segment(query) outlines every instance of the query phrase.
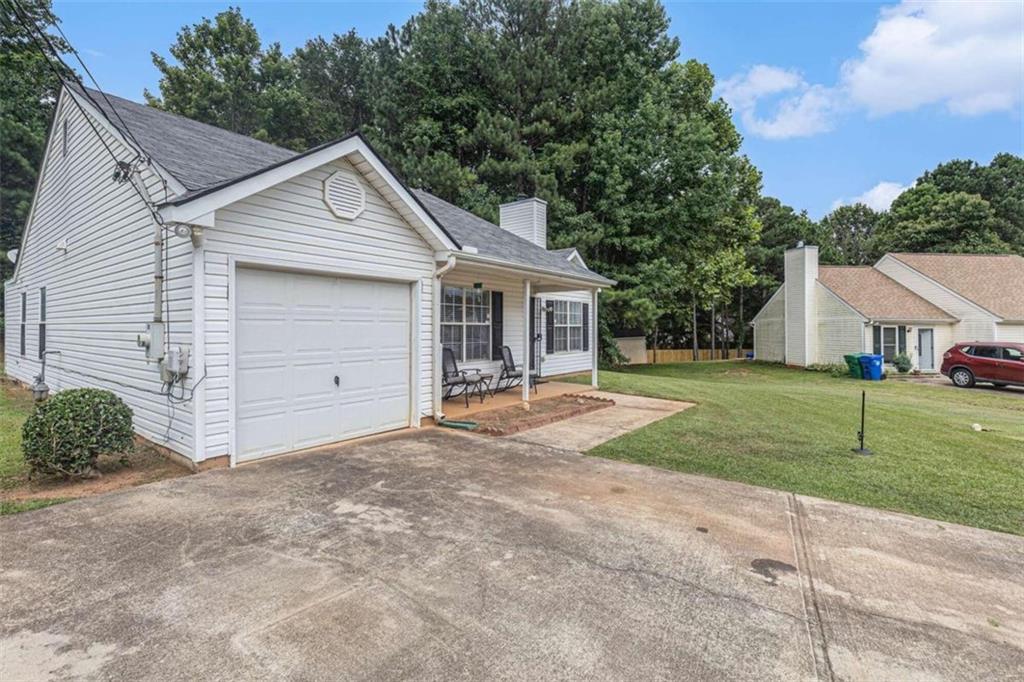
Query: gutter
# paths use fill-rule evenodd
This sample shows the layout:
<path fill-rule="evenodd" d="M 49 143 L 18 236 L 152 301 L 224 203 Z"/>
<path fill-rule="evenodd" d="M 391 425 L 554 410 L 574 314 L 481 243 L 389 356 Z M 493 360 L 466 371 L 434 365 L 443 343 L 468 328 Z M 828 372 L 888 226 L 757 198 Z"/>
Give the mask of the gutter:
<path fill-rule="evenodd" d="M 440 338 L 441 296 L 442 279 L 444 275 L 453 269 L 457 263 L 454 253 L 448 253 L 446 263 L 434 270 L 432 282 L 432 293 L 431 338 L 433 362 L 432 367 L 432 410 L 434 422 L 439 423 L 444 419 L 441 387 L 441 375 L 442 359 Z"/>

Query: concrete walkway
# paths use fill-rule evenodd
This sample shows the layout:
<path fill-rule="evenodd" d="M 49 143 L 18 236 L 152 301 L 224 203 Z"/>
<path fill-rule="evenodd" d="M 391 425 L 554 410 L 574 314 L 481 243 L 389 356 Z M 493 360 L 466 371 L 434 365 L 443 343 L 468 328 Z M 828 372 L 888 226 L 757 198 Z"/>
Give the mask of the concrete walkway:
<path fill-rule="evenodd" d="M 528 443 L 435 430 L 313 452 L 153 484 L 0 519 L 0 679 L 295 680 L 491 679 L 706 680 L 1012 680 L 1024 669 L 1024 538 L 590 457 Z"/>
<path fill-rule="evenodd" d="M 517 441 L 583 452 L 614 438 L 694 406 L 694 403 L 668 400 L 599 391 L 589 391 L 583 394 L 614 400 L 614 406 L 541 427 L 522 432 L 508 437 Z"/>

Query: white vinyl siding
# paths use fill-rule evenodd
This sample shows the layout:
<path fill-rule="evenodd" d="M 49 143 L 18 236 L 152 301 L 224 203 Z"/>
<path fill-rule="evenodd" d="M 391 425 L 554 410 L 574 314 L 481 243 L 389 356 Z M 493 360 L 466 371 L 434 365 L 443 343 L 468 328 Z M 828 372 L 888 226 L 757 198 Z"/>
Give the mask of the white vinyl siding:
<path fill-rule="evenodd" d="M 8 375 L 29 384 L 39 372 L 39 290 L 46 286 L 46 382 L 55 391 L 78 387 L 107 388 L 121 397 L 133 411 L 134 429 L 151 440 L 185 454 L 192 450 L 193 423 L 190 404 L 170 405 L 162 392 L 157 365 L 146 362 L 145 351 L 136 345 L 136 336 L 152 318 L 153 282 L 152 218 L 131 185 L 112 182 L 114 163 L 88 123 L 65 92 L 56 113 L 56 134 L 51 136 L 17 268 L 17 278 L 6 283 L 6 309 L 16 309 L 23 293 L 27 293 L 26 354 L 20 355 L 19 325 L 7 325 L 5 369 Z M 168 339 L 171 344 L 191 344 L 191 241 L 169 235 L 166 242 L 167 274 L 165 297 L 168 310 Z M 135 155 L 97 123 L 106 141 L 120 158 L 128 161 Z M 155 174 L 146 173 L 145 184 L 159 201 L 168 197 Z M 67 123 L 69 143 L 68 153 L 63 155 L 63 127 Z M 189 390 L 197 379 L 195 369 L 184 387 Z"/>
<path fill-rule="evenodd" d="M 363 176 L 366 193 L 366 208 L 354 221 L 337 218 L 323 201 L 323 181 L 336 170 L 357 172 L 351 163 L 343 159 L 320 167 L 216 211 L 215 227 L 205 230 L 204 254 L 206 291 L 205 303 L 207 380 L 206 391 L 206 458 L 228 454 L 230 427 L 229 397 L 230 351 L 229 258 L 234 257 L 239 263 L 271 261 L 278 267 L 342 275 L 354 273 L 419 280 L 420 300 L 419 320 L 420 416 L 431 415 L 432 332 L 431 323 L 431 285 L 434 269 L 433 251 Z"/>
<path fill-rule="evenodd" d="M 758 314 L 753 322 L 754 330 L 754 356 L 756 360 L 768 362 L 785 362 L 785 323 L 784 318 L 785 292 L 780 288 Z"/>
<path fill-rule="evenodd" d="M 583 332 L 582 309 L 583 304 L 591 305 L 591 293 L 586 290 L 542 295 L 542 302 L 554 301 L 557 310 L 560 304 L 564 305 L 567 312 L 565 319 L 568 326 L 562 327 L 569 342 L 569 350 L 560 350 L 559 341 L 559 318 L 556 314 L 556 334 L 555 353 L 544 355 L 541 365 L 541 376 L 554 376 L 577 372 L 591 371 L 593 361 L 593 354 L 591 350 L 582 351 L 582 336 Z M 542 336 L 541 343 L 542 352 L 546 349 L 546 325 L 542 323 L 539 332 Z M 572 311 L 574 307 L 579 317 L 574 316 Z M 592 317 L 593 311 L 588 308 L 588 312 Z"/>
<path fill-rule="evenodd" d="M 1002 341 L 1011 341 L 1020 343 L 1024 343 L 1024 324 L 1018 324 L 1005 323 L 997 325 L 997 340 Z"/>
<path fill-rule="evenodd" d="M 821 364 L 841 364 L 845 362 L 843 355 L 860 353 L 864 319 L 822 284 L 818 283 L 816 287 L 817 297 L 817 332 L 818 338 L 817 357 L 812 361 Z"/>

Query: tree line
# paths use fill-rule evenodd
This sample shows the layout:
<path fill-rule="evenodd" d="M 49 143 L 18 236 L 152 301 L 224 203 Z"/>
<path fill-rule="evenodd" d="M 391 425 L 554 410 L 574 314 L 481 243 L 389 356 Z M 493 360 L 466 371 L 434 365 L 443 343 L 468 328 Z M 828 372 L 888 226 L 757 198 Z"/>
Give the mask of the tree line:
<path fill-rule="evenodd" d="M 166 54 L 151 55 L 160 74 L 159 91 L 143 93 L 150 105 L 299 151 L 360 129 L 405 180 L 494 221 L 500 204 L 522 194 L 539 196 L 549 203 L 549 247 L 577 246 L 590 267 L 621 282 L 603 298 L 602 336 L 634 329 L 665 345 L 709 344 L 712 332 L 727 343 L 742 343 L 746 321 L 781 280 L 782 252 L 799 240 L 820 244 L 823 262 L 867 264 L 885 250 L 1024 252 L 1024 163 L 1020 157 L 1001 153 L 987 166 L 956 160 L 927 172 L 883 214 L 861 205 L 840 207 L 818 222 L 761 193 L 761 174 L 745 156 L 727 104 L 713 95 L 714 77 L 705 63 L 679 60 L 679 41 L 668 34 L 668 16 L 658 0 L 465 0 L 455 3 L 430 0 L 406 23 L 369 38 L 350 32 L 314 37 L 288 54 L 276 43 L 264 44 L 252 22 L 235 7 L 181 29 Z M 5 16 L 2 32 L 3 106 L 1 248 L 14 248 L 26 217 L 57 81 L 16 23 Z M 44 30 L 55 22 L 48 0 L 21 0 Z"/>

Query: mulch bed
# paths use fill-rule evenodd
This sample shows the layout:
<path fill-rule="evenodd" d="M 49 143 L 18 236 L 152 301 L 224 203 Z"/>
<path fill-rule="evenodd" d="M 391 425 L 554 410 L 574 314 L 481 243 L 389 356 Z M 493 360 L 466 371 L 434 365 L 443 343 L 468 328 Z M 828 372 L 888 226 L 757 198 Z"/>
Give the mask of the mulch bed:
<path fill-rule="evenodd" d="M 190 470 L 176 463 L 160 452 L 160 447 L 137 437 L 134 450 L 127 455 L 127 464 L 122 464 L 120 456 L 101 455 L 97 462 L 98 475 L 87 478 L 64 478 L 53 476 L 37 476 L 30 479 L 27 475 L 8 478 L 4 483 L 4 489 L 0 489 L 0 502 L 24 502 L 32 500 L 57 499 L 63 500 L 79 498 L 167 479 L 190 475 Z"/>
<path fill-rule="evenodd" d="M 479 425 L 475 432 L 492 436 L 504 436 L 535 428 L 593 411 L 602 409 L 615 405 L 613 400 L 577 394 L 569 394 L 530 402 L 528 411 L 522 404 L 479 412 L 467 417 Z"/>

